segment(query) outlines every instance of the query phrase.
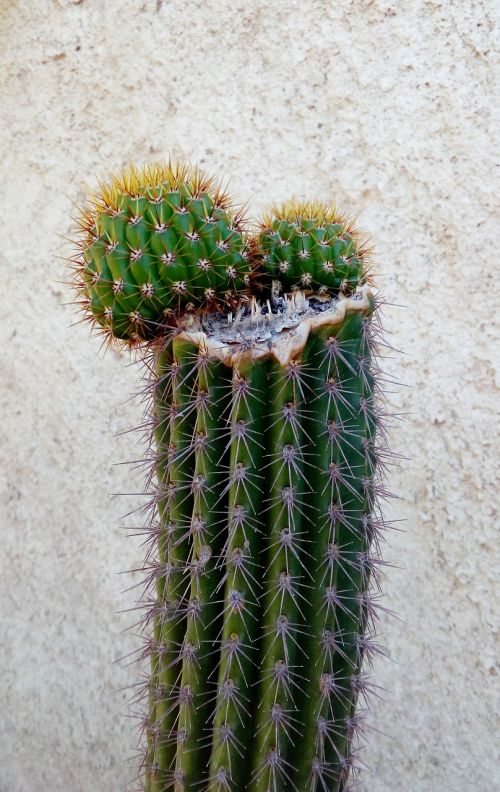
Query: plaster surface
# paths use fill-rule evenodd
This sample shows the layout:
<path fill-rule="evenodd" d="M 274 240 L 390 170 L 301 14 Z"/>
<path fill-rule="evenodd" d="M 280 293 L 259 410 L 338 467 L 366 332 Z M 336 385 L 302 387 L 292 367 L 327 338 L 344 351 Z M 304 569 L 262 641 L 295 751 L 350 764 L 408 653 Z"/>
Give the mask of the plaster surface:
<path fill-rule="evenodd" d="M 140 405 L 127 398 L 139 388 L 139 372 L 122 353 L 98 354 L 100 343 L 74 322 L 63 281 L 73 207 L 96 182 L 95 176 L 147 158 L 184 157 L 228 178 L 234 194 L 256 215 L 268 203 L 291 196 L 335 198 L 373 236 L 388 338 L 398 350 L 384 362 L 389 375 L 405 382 L 390 397 L 399 416 L 391 432 L 393 448 L 406 457 L 391 473 L 390 486 L 402 499 L 387 504 L 387 519 L 404 520 L 388 538 L 384 604 L 401 618 L 382 618 L 381 637 L 392 659 L 377 662 L 373 675 L 386 692 L 373 705 L 362 788 L 371 792 L 465 792 L 498 789 L 498 667 L 496 663 L 498 619 L 498 357 L 495 352 L 498 299 L 498 183 L 494 176 L 495 73 L 494 4 L 481 0 L 336 0 L 232 0 L 119 0 L 10 0 L 0 5 L 1 134 L 0 443 L 0 792 L 125 792 L 134 773 L 135 726 L 127 714 L 125 686 L 137 680 L 135 667 L 113 662 L 135 648 L 133 634 L 122 631 L 134 621 L 134 613 L 116 613 L 134 605 L 133 578 L 118 573 L 141 563 L 140 539 L 125 537 L 123 514 L 139 506 L 141 489 L 140 471 L 117 463 L 141 457 L 140 436 L 123 433 L 141 422 Z"/>

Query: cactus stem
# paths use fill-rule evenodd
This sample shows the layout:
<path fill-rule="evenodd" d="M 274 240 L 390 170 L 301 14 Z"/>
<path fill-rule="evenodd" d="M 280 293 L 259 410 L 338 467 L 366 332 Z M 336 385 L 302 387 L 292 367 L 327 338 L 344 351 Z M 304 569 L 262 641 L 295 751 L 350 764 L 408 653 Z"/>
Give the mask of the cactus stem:
<path fill-rule="evenodd" d="M 146 552 L 139 582 L 130 587 L 140 592 L 133 628 L 143 637 L 143 645 L 128 657 L 150 662 L 150 679 L 140 678 L 129 692 L 132 707 L 144 697 L 148 713 L 138 724 L 147 746 L 141 766 L 148 792 L 342 792 L 351 791 L 357 782 L 359 741 L 369 700 L 381 692 L 368 676 L 375 657 L 385 653 L 376 640 L 380 615 L 393 615 L 380 601 L 381 576 L 386 565 L 379 554 L 386 529 L 394 526 L 383 519 L 379 504 L 393 496 L 387 487 L 386 472 L 398 459 L 386 449 L 390 419 L 385 394 L 397 382 L 383 374 L 373 357 L 393 347 L 383 339 L 379 312 L 385 302 L 372 294 L 368 247 L 350 221 L 327 203 L 293 201 L 271 209 L 252 236 L 220 185 L 189 166 L 167 164 L 130 169 L 100 188 L 80 214 L 77 253 L 71 260 L 79 306 L 105 339 L 143 352 L 150 381 L 143 392 L 147 416 L 138 429 L 149 444 L 146 459 L 131 461 L 136 469 L 145 466 L 146 498 L 131 514 L 147 515 L 145 528 L 126 527 L 141 538 Z"/>

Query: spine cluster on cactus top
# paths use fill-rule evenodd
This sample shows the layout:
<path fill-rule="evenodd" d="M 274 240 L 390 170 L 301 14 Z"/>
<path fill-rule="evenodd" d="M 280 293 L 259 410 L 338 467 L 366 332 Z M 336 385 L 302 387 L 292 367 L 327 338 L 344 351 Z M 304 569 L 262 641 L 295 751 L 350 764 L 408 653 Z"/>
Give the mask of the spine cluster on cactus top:
<path fill-rule="evenodd" d="M 366 249 L 351 223 L 323 203 L 291 203 L 271 210 L 252 235 L 222 192 L 195 170 L 169 166 L 130 171 L 102 190 L 82 216 L 76 278 L 86 314 L 109 335 L 131 344 L 145 340 L 148 403 L 146 424 L 151 426 L 150 521 L 144 530 L 149 540 L 142 626 L 150 672 L 145 688 L 146 710 L 141 722 L 146 744 L 142 768 L 146 792 L 347 792 L 356 775 L 356 745 L 363 722 L 363 707 L 373 690 L 366 671 L 379 648 L 375 640 L 381 567 L 380 542 L 384 522 L 376 497 L 388 495 L 383 484 L 386 449 L 375 358 L 380 332 L 376 301 L 369 284 Z"/>

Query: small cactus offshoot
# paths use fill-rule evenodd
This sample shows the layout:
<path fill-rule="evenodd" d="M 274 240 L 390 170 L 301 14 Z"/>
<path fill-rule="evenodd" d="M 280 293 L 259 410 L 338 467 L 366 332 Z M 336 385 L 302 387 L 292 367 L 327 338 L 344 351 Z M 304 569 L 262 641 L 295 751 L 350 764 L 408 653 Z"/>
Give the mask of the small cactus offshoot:
<path fill-rule="evenodd" d="M 379 648 L 375 638 L 382 564 L 380 543 L 384 522 L 377 499 L 385 494 L 381 461 L 387 459 L 375 357 L 380 334 L 378 307 L 368 276 L 367 250 L 353 226 L 324 203 L 292 203 L 271 211 L 252 233 L 215 183 L 191 167 L 167 165 L 131 170 L 100 190 L 83 212 L 75 266 L 76 285 L 85 314 L 109 338 L 140 348 L 148 373 L 147 424 L 151 427 L 150 518 L 144 529 L 148 542 L 141 659 L 150 662 L 141 732 L 145 746 L 141 772 L 145 792 L 346 792 L 356 780 L 358 747 L 367 702 L 374 689 L 367 672 Z"/>
<path fill-rule="evenodd" d="M 292 201 L 274 209 L 260 222 L 259 244 L 263 253 L 264 270 L 273 278 L 279 280 L 285 291 L 298 289 L 322 295 L 351 294 L 366 275 L 366 252 L 353 225 L 332 206 L 321 202 L 300 202 Z"/>
<path fill-rule="evenodd" d="M 134 167 L 100 188 L 80 216 L 82 258 L 78 263 L 78 284 L 95 320 L 115 337 L 123 339 L 147 339 L 158 336 L 169 313 L 191 307 L 229 305 L 236 304 L 249 285 L 248 252 L 243 238 L 241 218 L 232 211 L 228 197 L 213 181 L 189 166 L 155 164 L 140 170 Z"/>

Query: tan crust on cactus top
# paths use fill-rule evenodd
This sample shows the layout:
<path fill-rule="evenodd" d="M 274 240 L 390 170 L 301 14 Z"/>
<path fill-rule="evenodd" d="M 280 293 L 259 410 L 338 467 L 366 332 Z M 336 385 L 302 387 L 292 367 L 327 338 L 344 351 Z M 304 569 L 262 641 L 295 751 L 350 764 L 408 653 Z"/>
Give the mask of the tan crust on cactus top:
<path fill-rule="evenodd" d="M 218 359 L 230 368 L 243 360 L 257 360 L 272 356 L 283 366 L 300 356 L 312 331 L 320 327 L 342 324 L 347 313 L 356 312 L 369 313 L 373 308 L 373 294 L 368 284 L 357 288 L 355 295 L 313 302 L 302 292 L 296 292 L 284 298 L 282 302 L 283 307 L 272 312 L 270 302 L 263 305 L 254 300 L 250 303 L 250 310 L 242 308 L 235 315 L 229 314 L 223 317 L 201 317 L 196 313 L 185 315 L 178 338 L 193 343 L 209 357 Z"/>

